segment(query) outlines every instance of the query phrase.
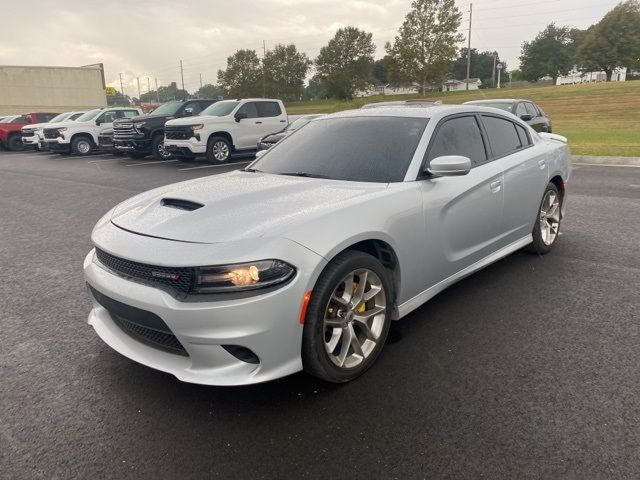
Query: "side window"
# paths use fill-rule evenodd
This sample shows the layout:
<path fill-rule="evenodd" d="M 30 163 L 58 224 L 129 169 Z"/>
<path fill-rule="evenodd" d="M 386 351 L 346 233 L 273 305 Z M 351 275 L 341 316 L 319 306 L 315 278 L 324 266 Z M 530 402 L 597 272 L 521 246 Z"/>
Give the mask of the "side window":
<path fill-rule="evenodd" d="M 115 120 L 117 116 L 116 111 L 105 111 L 99 118 L 100 122 L 103 123 L 111 123 Z"/>
<path fill-rule="evenodd" d="M 521 102 L 517 104 L 517 105 L 515 113 L 516 116 L 520 117 L 523 115 L 529 114 L 528 113 L 524 103 Z"/>
<path fill-rule="evenodd" d="M 198 115 L 202 111 L 202 107 L 200 103 L 198 102 L 190 102 L 185 106 L 185 110 L 187 109 L 191 109 L 192 111 L 192 115 L 194 116 Z"/>
<path fill-rule="evenodd" d="M 37 114 L 36 117 L 38 122 L 41 123 L 45 123 L 47 122 L 56 116 L 55 114 Z"/>
<path fill-rule="evenodd" d="M 526 105 L 527 112 L 535 118 L 540 116 L 540 114 L 536 106 L 531 103 L 527 102 Z"/>
<path fill-rule="evenodd" d="M 483 123 L 485 127 L 494 157 L 501 157 L 512 153 L 521 148 L 521 141 L 515 127 L 514 123 L 506 119 L 482 115 Z"/>
<path fill-rule="evenodd" d="M 124 118 L 132 118 L 138 116 L 138 112 L 135 110 L 124 110 L 122 111 L 121 111 Z"/>
<path fill-rule="evenodd" d="M 280 105 L 276 102 L 258 102 L 257 106 L 258 110 L 259 117 L 278 117 L 281 113 Z"/>
<path fill-rule="evenodd" d="M 440 156 L 451 155 L 460 155 L 470 158 L 473 164 L 479 164 L 485 162 L 487 159 L 486 151 L 479 126 L 475 116 L 465 116 L 447 120 L 438 127 L 428 153 L 428 161 Z"/>
<path fill-rule="evenodd" d="M 527 133 L 526 129 L 520 125 L 515 124 L 516 128 L 520 142 L 520 148 L 524 148 L 532 144 Z"/>
<path fill-rule="evenodd" d="M 249 103 L 245 103 L 242 107 L 241 106 L 237 113 L 246 113 L 248 119 L 249 118 L 256 118 L 258 117 L 258 113 L 257 109 L 256 104 L 255 102 L 247 102 Z"/>

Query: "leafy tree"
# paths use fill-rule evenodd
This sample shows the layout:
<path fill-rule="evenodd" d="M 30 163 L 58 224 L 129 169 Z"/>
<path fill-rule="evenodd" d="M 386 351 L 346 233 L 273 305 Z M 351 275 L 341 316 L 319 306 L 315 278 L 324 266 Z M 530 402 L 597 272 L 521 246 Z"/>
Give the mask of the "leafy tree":
<path fill-rule="evenodd" d="M 224 90 L 216 85 L 210 84 L 205 84 L 194 94 L 198 98 L 209 99 L 213 99 L 218 96 L 224 96 Z"/>
<path fill-rule="evenodd" d="M 575 41 L 578 33 L 568 27 L 561 27 L 551 23 L 531 41 L 523 43 L 522 52 L 520 58 L 522 74 L 526 80 L 535 81 L 547 75 L 553 77 L 554 83 L 558 76 L 567 74 L 574 66 Z"/>
<path fill-rule="evenodd" d="M 510 77 L 512 81 L 516 82 L 525 80 L 521 70 L 517 69 L 516 70 L 512 70 L 510 73 Z"/>
<path fill-rule="evenodd" d="M 411 5 L 411 10 L 406 16 L 393 43 L 387 43 L 386 48 L 387 52 L 393 59 L 394 63 L 393 74 L 394 83 L 405 82 L 414 82 L 419 84 L 421 93 L 425 92 L 429 84 L 441 82 L 446 76 L 448 70 L 456 54 L 456 44 L 463 40 L 463 35 L 456 33 L 461 21 L 461 13 L 455 5 L 454 0 L 414 0 Z"/>
<path fill-rule="evenodd" d="M 226 70 L 218 70 L 218 83 L 232 98 L 255 97 L 262 96 L 262 71 L 259 58 L 254 50 L 237 50 L 233 55 L 227 58 L 227 66 Z"/>
<path fill-rule="evenodd" d="M 636 0 L 628 0 L 619 4 L 605 16 L 602 20 L 587 31 L 576 53 L 576 61 L 585 71 L 601 70 L 607 74 L 607 81 L 610 81 L 614 69 L 619 67 L 640 68 L 640 2 Z"/>
<path fill-rule="evenodd" d="M 470 78 L 480 78 L 483 84 L 491 87 L 494 74 L 493 70 L 494 66 L 494 52 L 486 51 L 480 52 L 476 49 L 472 47 L 471 53 Z M 458 56 L 451 67 L 450 73 L 453 78 L 460 80 L 465 80 L 467 73 L 467 47 L 460 49 Z M 506 62 L 500 59 L 499 54 L 496 59 L 496 64 L 501 63 L 503 67 L 502 74 L 503 79 L 508 76 L 507 66 Z M 497 78 L 497 70 L 495 74 Z"/>
<path fill-rule="evenodd" d="M 263 61 L 263 65 L 267 95 L 288 101 L 295 100 L 299 100 L 302 95 L 304 88 L 304 81 L 312 62 L 309 59 L 306 54 L 298 51 L 294 44 L 286 45 L 278 44 L 271 50 L 267 51 Z"/>
<path fill-rule="evenodd" d="M 374 83 L 385 85 L 391 83 L 391 71 L 393 67 L 393 59 L 389 55 L 385 55 L 382 59 L 375 61 L 372 71 L 372 75 Z"/>
<path fill-rule="evenodd" d="M 115 93 L 106 95 L 107 101 L 107 106 L 131 106 L 131 99 L 127 96 L 123 96 L 120 92 L 116 90 Z M 111 92 L 106 92 L 109 93 Z"/>
<path fill-rule="evenodd" d="M 320 53 L 315 63 L 317 71 L 320 76 L 323 93 L 330 97 L 351 98 L 357 90 L 365 88 L 366 84 L 370 77 L 375 49 L 372 39 L 372 34 L 354 27 L 346 27 L 338 29 L 333 39 L 325 46 L 321 48 Z"/>
<path fill-rule="evenodd" d="M 315 74 L 309 81 L 307 86 L 305 87 L 303 95 L 303 100 L 315 100 L 321 98 L 321 79 L 319 75 Z"/>

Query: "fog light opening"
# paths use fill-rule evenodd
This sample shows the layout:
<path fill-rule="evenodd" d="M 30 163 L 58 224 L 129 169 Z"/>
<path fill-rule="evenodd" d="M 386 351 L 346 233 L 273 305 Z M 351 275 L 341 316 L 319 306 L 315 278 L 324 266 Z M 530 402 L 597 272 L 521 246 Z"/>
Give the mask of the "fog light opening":
<path fill-rule="evenodd" d="M 221 345 L 228 353 L 232 355 L 236 358 L 246 363 L 255 364 L 259 364 L 259 360 L 256 354 L 249 349 L 248 348 L 236 345 Z"/>

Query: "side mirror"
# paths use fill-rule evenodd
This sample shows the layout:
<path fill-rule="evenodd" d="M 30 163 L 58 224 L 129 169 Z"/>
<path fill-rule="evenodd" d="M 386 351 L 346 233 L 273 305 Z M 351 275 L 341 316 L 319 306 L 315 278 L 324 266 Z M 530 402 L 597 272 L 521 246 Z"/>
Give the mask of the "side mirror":
<path fill-rule="evenodd" d="M 95 122 L 96 126 L 100 126 L 102 122 L 102 120 L 101 119 L 97 119 Z"/>
<path fill-rule="evenodd" d="M 242 119 L 246 119 L 247 118 L 247 114 L 243 112 L 240 112 L 235 114 L 235 120 L 236 122 L 240 122 Z"/>
<path fill-rule="evenodd" d="M 471 161 L 468 157 L 453 155 L 448 156 L 443 156 L 433 159 L 426 170 L 428 174 L 435 176 L 460 176 L 467 175 L 471 169 Z"/>
<path fill-rule="evenodd" d="M 257 159 L 261 158 L 261 157 L 267 153 L 267 150 L 260 150 L 256 152 L 255 157 Z"/>
<path fill-rule="evenodd" d="M 520 119 L 526 122 L 527 121 L 531 121 L 533 118 L 533 116 L 529 114 L 525 114 L 520 116 Z"/>
<path fill-rule="evenodd" d="M 184 111 L 184 116 L 187 117 L 193 116 L 193 108 L 186 108 Z"/>

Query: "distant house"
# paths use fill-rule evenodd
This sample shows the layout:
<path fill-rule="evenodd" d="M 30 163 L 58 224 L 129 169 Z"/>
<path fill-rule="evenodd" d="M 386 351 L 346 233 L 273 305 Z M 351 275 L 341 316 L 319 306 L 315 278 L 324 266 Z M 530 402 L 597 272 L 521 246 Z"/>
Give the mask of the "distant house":
<path fill-rule="evenodd" d="M 560 85 L 588 83 L 606 82 L 607 79 L 605 71 L 581 72 L 574 68 L 574 69 L 566 75 L 558 77 L 556 81 L 556 85 Z M 617 68 L 613 71 L 611 79 L 612 82 L 622 82 L 626 81 L 627 72 L 627 68 Z"/>
<path fill-rule="evenodd" d="M 355 94 L 356 97 L 368 97 L 378 95 L 393 95 L 416 94 L 420 92 L 419 86 L 415 84 L 408 86 L 392 86 L 389 84 L 370 84 L 363 90 L 357 91 Z"/>
<path fill-rule="evenodd" d="M 467 81 L 468 83 L 468 90 L 478 90 L 482 83 L 479 78 L 472 78 L 465 80 L 449 79 L 442 83 L 442 89 L 443 92 L 467 90 Z"/>

